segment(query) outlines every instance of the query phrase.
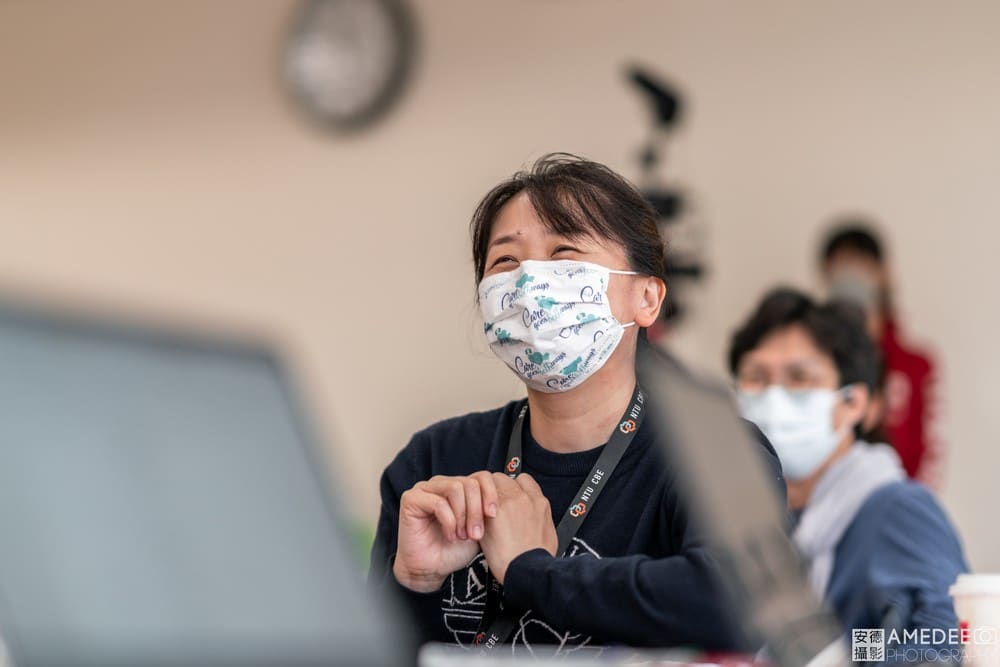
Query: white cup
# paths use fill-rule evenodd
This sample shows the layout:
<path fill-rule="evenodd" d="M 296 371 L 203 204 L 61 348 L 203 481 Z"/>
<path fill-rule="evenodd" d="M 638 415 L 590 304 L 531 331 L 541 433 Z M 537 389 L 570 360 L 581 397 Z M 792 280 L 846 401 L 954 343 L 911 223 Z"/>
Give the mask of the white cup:
<path fill-rule="evenodd" d="M 962 639 L 962 646 L 965 656 L 964 665 L 972 667 L 1000 667 L 1000 574 L 960 574 L 949 591 L 953 599 Z"/>

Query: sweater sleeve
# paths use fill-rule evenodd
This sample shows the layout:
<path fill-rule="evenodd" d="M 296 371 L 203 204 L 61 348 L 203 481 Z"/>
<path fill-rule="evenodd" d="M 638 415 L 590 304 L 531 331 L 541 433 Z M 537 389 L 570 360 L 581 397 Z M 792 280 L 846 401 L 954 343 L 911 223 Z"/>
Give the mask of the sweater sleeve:
<path fill-rule="evenodd" d="M 668 646 L 691 645 L 706 649 L 728 650 L 739 648 L 739 642 L 714 590 L 713 565 L 710 555 L 703 548 L 693 548 L 681 555 L 657 559 L 639 555 L 599 559 L 586 556 L 559 560 L 540 549 L 523 553 L 509 565 L 504 591 L 507 600 L 521 608 L 532 608 L 551 623 L 593 635 L 605 641 L 640 646 Z"/>
<path fill-rule="evenodd" d="M 529 551 L 516 558 L 508 568 L 504 589 L 505 597 L 518 607 L 534 609 L 554 625 L 592 634 L 608 642 L 657 647 L 691 645 L 710 650 L 745 650 L 750 648 L 728 610 L 719 583 L 721 573 L 703 532 L 689 517 L 675 485 L 671 483 L 664 494 L 662 521 L 675 555 L 659 558 L 643 555 L 602 558 L 589 557 L 555 558 L 543 550 Z M 771 446 L 755 427 L 751 432 L 761 446 L 761 454 L 783 503 L 785 489 L 780 464 Z"/>
<path fill-rule="evenodd" d="M 948 590 L 959 574 L 968 570 L 957 534 L 944 512 L 928 490 L 916 484 L 907 483 L 889 505 L 874 543 L 866 546 L 873 555 L 869 573 L 871 590 L 878 590 L 882 608 L 875 611 L 901 632 L 905 630 L 911 633 L 924 629 L 952 630 L 957 627 L 957 619 Z M 915 642 L 905 640 L 897 650 Z"/>
<path fill-rule="evenodd" d="M 381 508 L 371 555 L 368 584 L 375 594 L 385 599 L 387 604 L 402 608 L 411 620 L 416 638 L 420 643 L 442 639 L 446 631 L 443 624 L 441 610 L 442 591 L 419 593 L 410 590 L 398 583 L 393 573 L 394 558 L 397 550 L 400 498 L 402 493 L 422 479 L 417 472 L 416 457 L 421 445 L 419 433 L 397 456 L 384 471 L 380 483 Z"/>

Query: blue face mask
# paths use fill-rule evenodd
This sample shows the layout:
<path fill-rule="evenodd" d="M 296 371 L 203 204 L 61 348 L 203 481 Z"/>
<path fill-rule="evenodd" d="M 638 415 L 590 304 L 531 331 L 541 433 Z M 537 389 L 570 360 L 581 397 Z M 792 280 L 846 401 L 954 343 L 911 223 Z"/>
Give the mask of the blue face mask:
<path fill-rule="evenodd" d="M 773 385 L 760 392 L 738 392 L 738 401 L 743 416 L 757 425 L 769 439 L 780 459 L 785 476 L 790 480 L 797 481 L 808 477 L 818 470 L 847 434 L 849 427 L 838 430 L 833 427 L 833 409 L 849 387 L 838 390 L 814 389 L 790 391 L 778 385 Z"/>

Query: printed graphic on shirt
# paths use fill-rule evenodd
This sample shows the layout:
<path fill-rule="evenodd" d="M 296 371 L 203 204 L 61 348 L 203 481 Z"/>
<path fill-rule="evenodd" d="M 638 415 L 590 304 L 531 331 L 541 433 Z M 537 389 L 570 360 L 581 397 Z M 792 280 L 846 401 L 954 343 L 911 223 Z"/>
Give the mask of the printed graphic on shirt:
<path fill-rule="evenodd" d="M 488 569 L 485 557 L 481 552 L 468 567 L 450 575 L 444 588 L 442 611 L 445 625 L 456 643 L 467 648 L 472 646 L 486 603 Z M 520 619 L 519 626 L 511 637 L 511 650 L 518 652 L 526 650 L 530 651 L 534 645 L 545 644 L 546 656 L 554 650 L 558 656 L 581 651 L 600 651 L 602 647 L 592 645 L 590 636 L 557 629 L 544 622 L 532 611 L 528 611 Z M 574 536 L 565 557 L 590 556 L 600 558 L 599 554 L 584 541 Z"/>

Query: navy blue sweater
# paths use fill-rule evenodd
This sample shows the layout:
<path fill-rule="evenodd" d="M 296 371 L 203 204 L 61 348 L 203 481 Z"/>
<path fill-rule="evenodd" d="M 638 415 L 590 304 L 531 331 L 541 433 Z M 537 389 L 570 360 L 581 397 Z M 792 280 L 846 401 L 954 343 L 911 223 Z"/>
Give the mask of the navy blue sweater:
<path fill-rule="evenodd" d="M 564 651 L 611 643 L 645 646 L 692 645 L 709 649 L 743 649 L 716 585 L 716 564 L 705 544 L 703 533 L 689 519 L 673 473 L 656 441 L 652 419 L 646 419 L 564 558 L 555 558 L 540 549 L 523 553 L 510 564 L 505 578 L 505 603 L 526 613 L 513 637 L 514 645 L 561 644 Z M 485 604 L 486 562 L 481 553 L 468 567 L 450 575 L 439 592 L 417 594 L 398 585 L 392 573 L 392 561 L 396 552 L 400 496 L 416 483 L 436 475 L 467 475 L 481 470 L 500 471 L 505 460 L 510 431 L 524 399 L 492 411 L 472 414 L 440 422 L 416 434 L 385 470 L 381 482 L 382 507 L 371 562 L 370 581 L 376 587 L 396 589 L 411 612 L 421 641 L 471 644 Z M 525 427 L 522 468 L 537 480 L 550 503 L 554 517 L 561 517 L 603 449 L 557 455 L 536 443 Z M 777 487 L 784 493 L 779 463 L 766 439 L 754 429 Z"/>

